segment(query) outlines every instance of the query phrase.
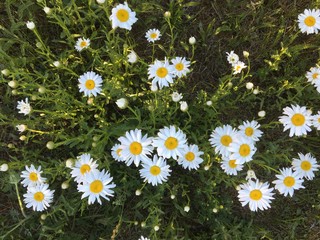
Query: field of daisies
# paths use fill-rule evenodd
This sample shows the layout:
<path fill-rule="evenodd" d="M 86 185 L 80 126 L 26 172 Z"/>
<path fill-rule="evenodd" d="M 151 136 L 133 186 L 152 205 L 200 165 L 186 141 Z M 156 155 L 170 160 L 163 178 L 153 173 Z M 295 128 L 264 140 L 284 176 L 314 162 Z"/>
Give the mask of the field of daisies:
<path fill-rule="evenodd" d="M 169 1 L 55 0 L 3 0 L 0 6 L 0 239 L 126 239 L 130 240 L 167 239 L 320 239 L 320 233 L 320 48 L 320 2 L 283 0 L 259 1 L 193 1 L 185 0 Z"/>

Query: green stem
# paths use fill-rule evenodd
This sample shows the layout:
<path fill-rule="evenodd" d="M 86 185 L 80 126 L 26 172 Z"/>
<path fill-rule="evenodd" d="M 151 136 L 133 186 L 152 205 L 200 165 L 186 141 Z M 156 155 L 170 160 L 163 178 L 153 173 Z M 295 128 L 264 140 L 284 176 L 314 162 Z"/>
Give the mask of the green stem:
<path fill-rule="evenodd" d="M 20 196 L 17 183 L 15 183 L 15 187 L 18 200 L 20 209 L 22 213 L 22 215 L 26 218 L 27 218 L 26 214 L 25 214 L 22 202 Z"/>

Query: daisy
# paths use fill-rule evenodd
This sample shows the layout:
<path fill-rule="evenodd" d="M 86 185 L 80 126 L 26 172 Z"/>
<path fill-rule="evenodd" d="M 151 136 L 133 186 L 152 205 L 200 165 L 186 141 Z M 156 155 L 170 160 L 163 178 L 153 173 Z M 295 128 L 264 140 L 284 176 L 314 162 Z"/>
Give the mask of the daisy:
<path fill-rule="evenodd" d="M 115 7 L 112 9 L 112 13 L 110 17 L 110 19 L 112 22 L 112 28 L 115 29 L 116 27 L 123 28 L 129 30 L 131 30 L 133 24 L 138 20 L 136 17 L 136 13 L 132 11 L 131 10 L 128 6 L 127 2 L 124 2 L 124 4 L 119 4 Z"/>
<path fill-rule="evenodd" d="M 171 60 L 171 61 L 174 67 L 173 75 L 174 73 L 174 75 L 179 77 L 186 76 L 186 75 L 190 70 L 188 68 L 190 65 L 190 61 L 188 61 L 184 58 L 186 57 L 177 57 Z"/>
<path fill-rule="evenodd" d="M 111 152 L 112 157 L 117 161 L 122 162 L 125 160 L 121 157 L 122 147 L 121 149 L 121 144 L 116 144 L 112 147 Z"/>
<path fill-rule="evenodd" d="M 41 183 L 34 186 L 28 188 L 27 193 L 23 195 L 24 197 L 24 201 L 26 205 L 27 209 L 32 207 L 34 211 L 42 211 L 47 209 L 50 205 L 50 204 L 53 200 L 53 196 L 54 190 L 50 190 L 48 184 Z"/>
<path fill-rule="evenodd" d="M 309 82 L 313 84 L 316 84 L 316 82 L 320 82 L 320 68 L 316 67 L 311 67 L 309 71 L 306 73 L 306 77 L 308 81 Z"/>
<path fill-rule="evenodd" d="M 154 138 L 153 141 L 153 146 L 157 148 L 157 152 L 159 156 L 166 158 L 170 158 L 171 157 L 176 160 L 178 156 L 181 157 L 183 156 L 184 148 L 186 147 L 186 143 L 187 141 L 186 136 L 180 129 L 176 130 L 175 126 L 170 125 L 172 126 L 161 128 L 158 133 L 158 137 Z"/>
<path fill-rule="evenodd" d="M 140 161 L 144 161 L 150 158 L 146 155 L 150 155 L 152 153 L 153 149 L 152 142 L 152 138 L 148 138 L 147 135 L 142 136 L 141 130 L 136 129 L 125 132 L 125 137 L 120 137 L 118 140 L 120 141 L 122 150 L 121 153 L 121 158 L 123 158 L 127 165 L 128 166 L 130 166 L 134 161 L 134 164 L 138 167 L 140 163 Z"/>
<path fill-rule="evenodd" d="M 295 105 L 291 105 L 291 108 L 287 107 L 283 109 L 283 114 L 288 115 L 286 116 L 281 116 L 280 115 L 279 120 L 284 126 L 284 131 L 290 129 L 289 137 L 290 136 L 291 137 L 295 135 L 297 136 L 301 136 L 307 134 L 307 132 L 311 131 L 311 112 L 307 110 L 305 106 L 301 107 L 299 105 L 293 106 Z"/>
<path fill-rule="evenodd" d="M 30 113 L 32 109 L 28 101 L 28 98 L 25 98 L 25 101 L 21 100 L 22 101 L 18 101 L 17 109 L 20 111 L 17 113 L 21 113 L 25 115 L 31 114 Z"/>
<path fill-rule="evenodd" d="M 97 203 L 102 204 L 100 197 L 101 197 L 107 200 L 110 200 L 108 196 L 114 197 L 114 191 L 110 189 L 115 187 L 117 186 L 113 183 L 110 182 L 114 179 L 110 175 L 108 171 L 102 170 L 101 172 L 99 171 L 92 171 L 85 175 L 83 183 L 78 185 L 78 188 L 79 192 L 83 192 L 81 199 L 88 197 L 88 205 L 93 204 L 97 199 Z"/>
<path fill-rule="evenodd" d="M 313 115 L 311 119 L 312 125 L 314 127 L 318 130 L 320 130 L 320 111 L 317 111 L 319 112 L 315 115 Z"/>
<path fill-rule="evenodd" d="M 237 164 L 242 164 L 246 162 L 248 162 L 252 160 L 252 157 L 256 151 L 256 149 L 252 140 L 241 136 L 240 134 L 235 140 L 236 141 L 232 142 L 228 148 L 228 149 L 231 153 L 230 158 L 235 159 Z"/>
<path fill-rule="evenodd" d="M 215 148 L 215 152 L 218 153 L 219 153 L 224 156 L 229 156 L 230 154 L 229 150 L 228 149 L 229 145 L 233 142 L 237 133 L 235 129 L 234 129 L 229 125 L 224 125 L 221 127 L 216 127 L 213 131 L 210 136 L 211 137 L 209 140 L 213 148 L 214 147 Z"/>
<path fill-rule="evenodd" d="M 308 153 L 305 155 L 301 154 L 303 153 L 298 153 L 299 157 L 299 159 L 293 158 L 292 164 L 293 168 L 294 171 L 298 172 L 300 177 L 302 178 L 304 177 L 309 180 L 311 180 L 313 179 L 315 175 L 314 172 L 319 170 L 318 168 L 320 167 L 317 163 L 316 158 L 312 157 L 310 153 Z"/>
<path fill-rule="evenodd" d="M 254 141 L 259 141 L 259 139 L 262 135 L 262 131 L 258 129 L 260 126 L 261 125 L 257 123 L 259 122 L 252 120 L 254 121 L 248 122 L 250 121 L 244 121 L 243 124 L 238 127 L 239 129 L 239 133 L 246 137 L 247 137 Z"/>
<path fill-rule="evenodd" d="M 166 61 L 162 62 L 156 59 L 155 62 L 153 64 L 149 65 L 148 72 L 148 79 L 153 79 L 152 81 L 152 85 L 156 85 L 158 83 L 160 89 L 161 89 L 165 86 L 169 86 L 169 83 L 173 83 L 173 79 L 174 75 L 173 76 L 174 68 L 172 65 L 170 65 L 167 59 L 164 60 Z"/>
<path fill-rule="evenodd" d="M 157 155 L 153 155 L 153 160 L 148 159 L 142 163 L 143 169 L 139 170 L 140 174 L 141 177 L 146 181 L 154 186 L 158 184 L 162 184 L 162 183 L 167 181 L 168 176 L 170 176 L 170 171 L 171 173 L 170 167 L 162 157 L 157 158 L 159 157 Z"/>
<path fill-rule="evenodd" d="M 80 52 L 81 51 L 84 49 L 88 48 L 90 45 L 90 39 L 80 38 L 79 38 L 76 43 L 75 48 L 76 50 Z"/>
<path fill-rule="evenodd" d="M 269 183 L 263 183 L 258 181 L 260 180 L 253 181 L 249 180 L 247 183 L 239 185 L 241 189 L 238 192 L 238 197 L 243 207 L 249 203 L 249 207 L 251 211 L 258 211 L 258 209 L 263 210 L 267 209 L 271 207 L 270 205 L 271 201 L 275 197 L 271 197 L 275 194 L 272 192 L 274 188 L 269 188 Z"/>
<path fill-rule="evenodd" d="M 236 164 L 236 160 L 234 159 L 230 159 L 229 157 L 223 156 L 222 157 L 221 167 L 224 171 L 224 172 L 228 174 L 229 175 L 237 175 L 238 171 L 241 171 L 243 169 L 243 165 L 241 164 Z"/>
<path fill-rule="evenodd" d="M 97 165 L 95 160 L 94 162 L 90 154 L 83 154 L 79 156 L 78 156 L 76 161 L 74 165 L 74 167 L 72 167 L 71 176 L 74 177 L 76 182 L 79 183 L 83 182 L 84 176 L 86 174 L 92 171 L 93 171 L 97 170 L 98 164 Z"/>
<path fill-rule="evenodd" d="M 200 164 L 203 162 L 203 159 L 199 156 L 204 154 L 203 153 L 202 151 L 199 151 L 199 149 L 197 145 L 191 145 L 186 147 L 185 148 L 183 154 L 182 152 L 182 157 L 179 157 L 177 161 L 178 161 L 178 164 L 182 165 L 183 168 L 191 170 L 192 169 L 198 169 Z"/>
<path fill-rule="evenodd" d="M 235 65 L 239 60 L 239 56 L 238 55 L 234 53 L 234 51 L 229 52 L 231 53 L 226 52 L 227 56 L 227 60 L 231 65 Z"/>
<path fill-rule="evenodd" d="M 23 187 L 27 187 L 34 186 L 38 184 L 44 183 L 46 180 L 46 178 L 41 177 L 41 172 L 42 174 L 41 167 L 40 165 L 37 170 L 32 163 L 30 167 L 26 166 L 25 167 L 26 170 L 24 172 L 23 170 L 20 176 L 24 179 L 22 181 Z"/>
<path fill-rule="evenodd" d="M 317 34 L 319 29 L 320 29 L 320 10 L 316 9 L 306 9 L 305 8 L 304 13 L 298 15 L 298 25 L 302 33 L 313 34 L 313 33 Z"/>
<path fill-rule="evenodd" d="M 153 42 L 153 43 L 158 40 L 160 39 L 161 34 L 159 30 L 157 29 L 151 29 L 147 31 L 145 37 L 147 38 L 148 42 Z"/>
<path fill-rule="evenodd" d="M 243 69 L 247 67 L 244 62 L 240 61 L 239 61 L 233 65 L 233 73 L 234 75 L 240 73 L 242 70 Z"/>
<path fill-rule="evenodd" d="M 92 93 L 93 96 L 97 96 L 97 94 L 100 94 L 101 90 L 102 81 L 103 81 L 101 76 L 92 71 L 88 72 L 87 72 L 79 77 L 78 82 L 79 80 L 79 90 L 80 92 L 84 92 L 84 95 L 89 97 Z"/>
<path fill-rule="evenodd" d="M 271 183 L 275 184 L 275 189 L 276 189 L 282 194 L 285 196 L 289 195 L 288 194 L 292 197 L 295 189 L 296 190 L 303 188 L 305 187 L 303 185 L 302 187 L 303 179 L 300 179 L 300 173 L 296 171 L 297 172 L 292 172 L 292 169 L 290 168 L 284 168 L 280 171 L 281 175 L 276 175 L 277 178 L 279 178 Z"/>

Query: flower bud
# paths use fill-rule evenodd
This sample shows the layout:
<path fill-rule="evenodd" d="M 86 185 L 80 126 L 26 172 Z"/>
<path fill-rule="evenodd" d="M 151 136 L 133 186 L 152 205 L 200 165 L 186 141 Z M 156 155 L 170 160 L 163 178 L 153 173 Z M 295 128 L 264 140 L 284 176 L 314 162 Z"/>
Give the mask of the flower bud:
<path fill-rule="evenodd" d="M 27 21 L 26 24 L 27 28 L 31 30 L 34 30 L 35 26 L 35 23 L 32 21 Z"/>
<path fill-rule="evenodd" d="M 53 141 L 49 141 L 48 143 L 47 141 L 46 147 L 51 150 L 54 149 L 55 145 Z"/>
<path fill-rule="evenodd" d="M 9 168 L 8 164 L 5 163 L 0 166 L 0 171 L 5 172 L 9 169 Z"/>
<path fill-rule="evenodd" d="M 246 83 L 246 87 L 249 91 L 250 90 L 254 87 L 254 84 L 251 82 L 247 82 L 249 83 Z"/>
<path fill-rule="evenodd" d="M 184 211 L 187 212 L 191 211 L 190 210 L 190 207 L 188 205 L 184 207 Z"/>
<path fill-rule="evenodd" d="M 263 111 L 259 111 L 258 114 L 259 117 L 265 117 L 266 113 L 266 112 L 262 110 Z"/>
<path fill-rule="evenodd" d="M 194 45 L 196 42 L 196 41 L 195 37 L 190 37 L 189 39 L 189 43 L 190 45 Z"/>
<path fill-rule="evenodd" d="M 121 98 L 116 101 L 117 106 L 121 109 L 123 109 L 127 108 L 128 104 L 128 100 L 125 98 Z"/>
<path fill-rule="evenodd" d="M 7 69 L 3 69 L 1 72 L 4 76 L 8 76 L 10 73 L 11 72 Z"/>
<path fill-rule="evenodd" d="M 18 82 L 14 80 L 8 82 L 9 87 L 14 88 L 16 88 L 18 86 Z"/>
<path fill-rule="evenodd" d="M 180 109 L 182 112 L 186 112 L 188 110 L 188 106 L 187 102 L 183 101 L 181 101 L 180 104 Z"/>

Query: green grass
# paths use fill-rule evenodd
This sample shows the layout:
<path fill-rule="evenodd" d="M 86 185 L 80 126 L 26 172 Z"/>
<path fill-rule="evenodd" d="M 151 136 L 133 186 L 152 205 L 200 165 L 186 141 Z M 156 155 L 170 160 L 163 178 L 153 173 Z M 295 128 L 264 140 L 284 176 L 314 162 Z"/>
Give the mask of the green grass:
<path fill-rule="evenodd" d="M 320 63 L 319 35 L 300 33 L 296 18 L 307 8 L 320 8 L 320 1 L 275 1 L 182 1 L 131 1 L 127 4 L 137 15 L 138 20 L 129 31 L 122 29 L 112 30 L 109 18 L 112 8 L 119 3 L 111 0 L 99 6 L 95 1 L 56 1 L 6 0 L 0 3 L 0 70 L 9 69 L 10 75 L 0 74 L 0 164 L 8 162 L 9 170 L 0 174 L 0 239 L 137 239 L 142 235 L 151 239 L 320 239 L 319 173 L 312 181 L 304 181 L 305 188 L 294 192 L 294 197 L 284 197 L 277 192 L 269 210 L 254 213 L 239 203 L 236 186 L 244 182 L 247 169 L 253 169 L 261 181 L 272 182 L 281 167 L 290 167 L 292 158 L 297 158 L 299 152 L 310 153 L 319 159 L 319 131 L 314 129 L 305 137 L 290 137 L 278 120 L 283 108 L 292 104 L 306 106 L 315 113 L 320 110 L 319 92 L 307 82 L 305 75 L 310 68 Z M 125 132 L 137 128 L 154 138 L 161 127 L 175 125 L 185 132 L 189 143 L 197 144 L 203 153 L 204 161 L 198 170 L 189 171 L 180 167 L 174 160 L 169 160 L 172 172 L 167 182 L 156 187 L 143 183 L 137 168 L 117 162 L 111 157 L 111 148 Z M 254 157 L 237 176 L 228 176 L 220 167 L 220 158 L 209 144 L 210 133 L 217 127 L 228 123 L 235 128 L 244 121 L 258 120 L 264 133 L 259 143 Z M 90 153 L 99 164 L 99 169 L 108 169 L 116 185 L 115 196 L 102 204 L 88 205 L 87 199 L 82 199 L 65 163 L 67 159 L 74 159 L 82 153 Z M 29 164 L 41 165 L 51 189 L 55 190 L 53 204 L 41 214 L 18 204 L 26 191 L 19 182 L 21 171 Z M 185 57 L 192 62 L 188 76 L 177 80 L 173 85 L 156 92 L 149 91 L 148 66 L 155 59 L 172 58 L 176 56 Z M 90 105 L 78 88 L 78 77 L 91 69 L 103 77 L 103 94 L 98 95 Z M 226 59 L 226 53 L 233 50 L 251 67 L 244 70 L 243 75 L 232 75 L 232 70 Z M 172 91 L 182 93 L 189 106 L 188 112 L 180 112 L 179 105 L 171 101 Z M 163 37 L 153 45 L 145 40 L 145 32 L 152 28 L 159 28 Z M 34 110 L 27 116 L 18 113 L 17 102 L 28 97 Z M 73 47 L 80 36 L 91 39 L 90 48 L 79 53 Z M 127 53 L 133 49 L 139 56 L 139 62 L 134 64 L 127 63 Z M 122 110 L 117 107 L 116 100 L 126 96 L 130 107 Z M 244 86 L 250 81 L 261 91 L 256 96 Z M 16 128 L 17 124 L 26 124 L 29 130 L 20 135 Z M 36 23 L 36 31 L 28 30 L 25 23 L 31 20 Z M 19 84 L 16 89 L 9 88 L 8 82 L 14 80 Z M 47 16 L 42 9 L 46 4 L 53 12 Z M 187 40 L 193 35 L 196 39 L 196 45 L 190 45 Z M 61 189 L 61 184 L 67 180 L 71 186 L 67 189 Z M 46 147 L 48 141 L 53 141 L 56 146 L 51 150 Z M 63 65 L 59 68 L 54 67 L 53 62 L 59 60 Z M 266 110 L 265 118 L 259 118 L 257 113 Z M 242 51 L 250 52 L 249 59 L 243 58 Z M 172 17 L 164 18 L 165 11 L 170 11 Z M 142 195 L 136 196 L 135 191 L 142 188 Z M 190 212 L 183 211 L 185 205 L 190 205 Z M 45 93 L 38 92 L 39 87 L 45 87 Z M 19 139 L 21 135 L 27 136 L 25 142 Z M 213 106 L 205 105 L 211 99 Z M 161 228 L 154 232 L 156 224 Z"/>

